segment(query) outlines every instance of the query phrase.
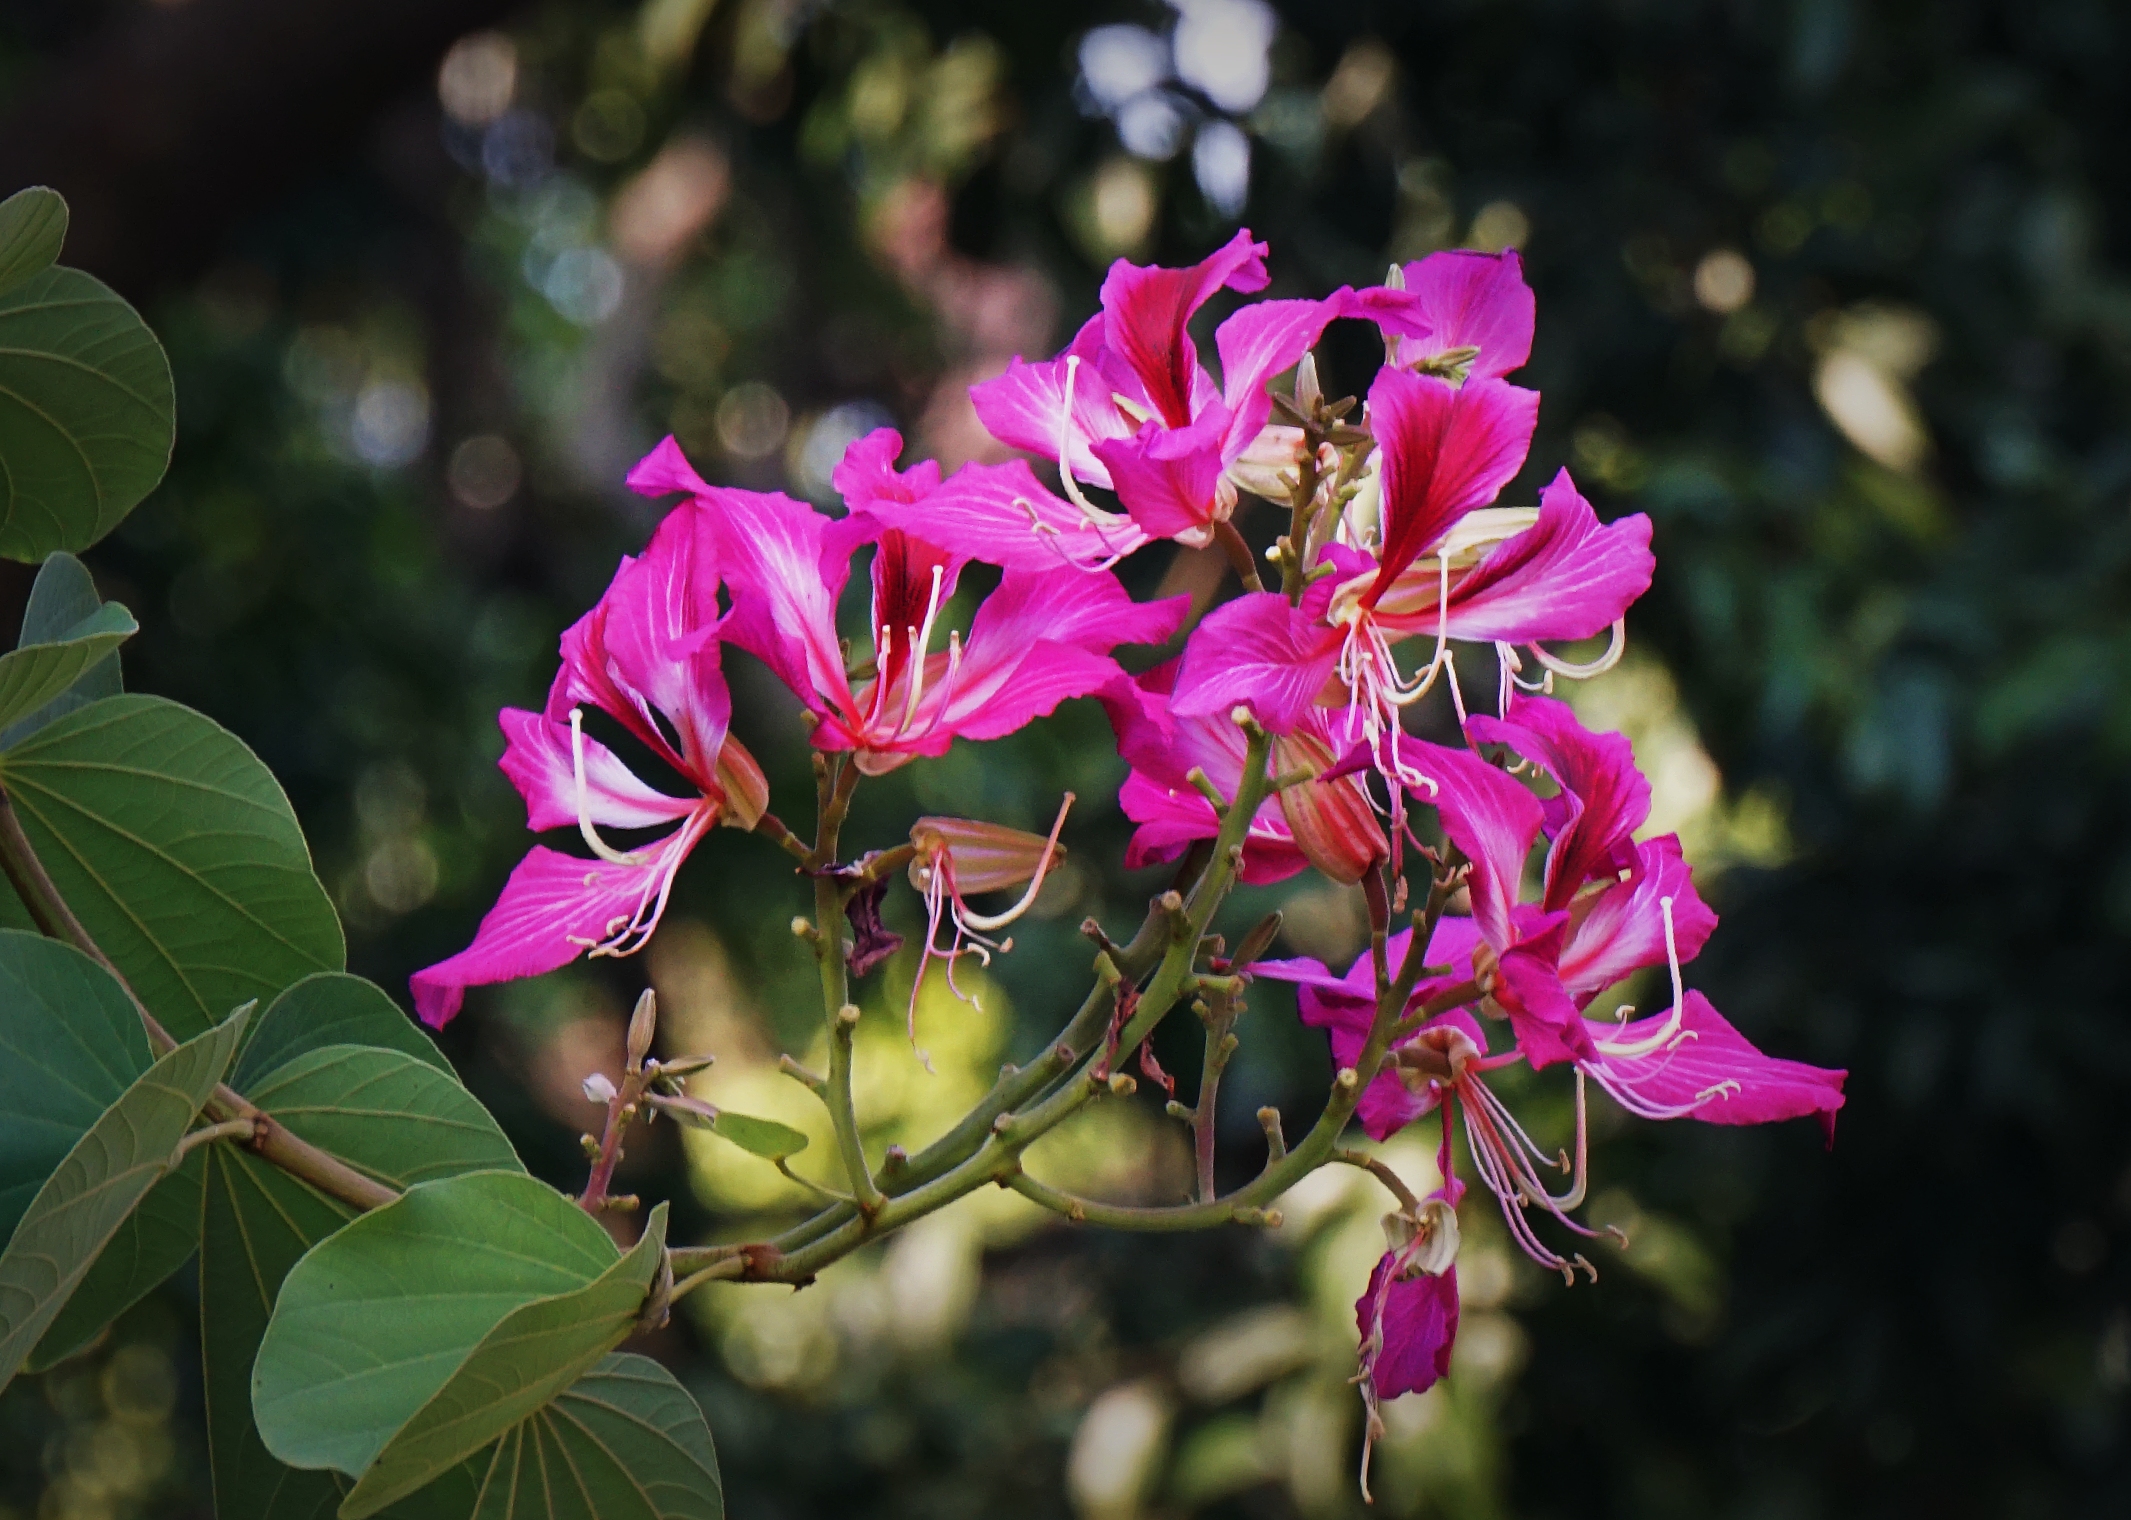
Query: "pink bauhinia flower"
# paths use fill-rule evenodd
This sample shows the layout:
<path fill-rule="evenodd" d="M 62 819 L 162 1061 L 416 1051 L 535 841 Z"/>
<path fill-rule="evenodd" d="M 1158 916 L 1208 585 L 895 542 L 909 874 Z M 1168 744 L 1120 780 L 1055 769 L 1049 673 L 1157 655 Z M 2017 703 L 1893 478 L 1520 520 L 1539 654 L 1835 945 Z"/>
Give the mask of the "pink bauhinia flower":
<path fill-rule="evenodd" d="M 716 569 L 704 524 L 693 506 L 668 515 L 639 559 L 625 558 L 600 602 L 561 638 L 562 665 L 541 713 L 506 708 L 499 718 L 508 743 L 500 765 L 525 800 L 532 830 L 576 827 L 593 859 L 536 845 L 514 870 L 468 949 L 413 975 L 412 988 L 418 1014 L 436 1028 L 458 1012 L 466 987 L 542 974 L 585 954 L 619 957 L 643 947 L 658 922 L 680 865 L 716 822 L 752 828 L 766 806 L 766 784 L 751 755 L 727 733 L 731 702 L 720 670 Z M 582 731 L 583 707 L 598 709 L 655 754 L 694 789 L 686 798 L 667 795 L 639 779 L 611 750 Z M 624 850 L 607 843 L 599 829 L 645 829 L 675 824 L 664 837 Z"/>
<path fill-rule="evenodd" d="M 1057 357 L 1037 365 L 1016 359 L 1005 374 L 971 388 L 979 418 L 1000 441 L 1058 462 L 1064 490 L 1098 537 L 1119 543 L 1165 537 L 1203 546 L 1235 507 L 1239 479 L 1260 480 L 1280 464 L 1292 464 L 1299 436 L 1292 428 L 1266 434 L 1271 405 L 1265 382 L 1301 359 L 1333 317 L 1345 314 L 1356 298 L 1345 288 L 1322 300 L 1273 300 L 1246 305 L 1223 322 L 1214 335 L 1224 378 L 1219 386 L 1205 370 L 1186 327 L 1190 318 L 1221 288 L 1253 294 L 1267 285 L 1266 247 L 1243 231 L 1201 263 L 1182 270 L 1115 262 L 1101 288 L 1102 309 Z M 1081 493 L 1080 482 L 1115 490 L 1127 516 L 1104 513 Z M 1403 309 L 1396 294 L 1381 304 L 1387 312 Z"/>
<path fill-rule="evenodd" d="M 1647 588 L 1653 566 L 1646 516 L 1603 526 L 1563 471 L 1543 492 L 1537 516 L 1488 506 L 1525 461 L 1538 395 L 1485 375 L 1460 384 L 1386 366 L 1371 388 L 1369 421 L 1381 452 L 1382 524 L 1374 550 L 1336 542 L 1324 546 L 1320 563 L 1331 567 L 1296 607 L 1278 593 L 1248 594 L 1214 610 L 1188 644 L 1175 706 L 1186 716 L 1248 703 L 1269 729 L 1286 732 L 1319 702 L 1345 703 L 1349 734 L 1367 738 L 1385 774 L 1408 786 L 1425 785 L 1426 773 L 1407 759 L 1401 717 L 1448 665 L 1450 640 L 1488 640 L 1504 651 L 1505 673 L 1517 668 L 1511 645 L 1526 643 L 1548 668 L 1587 674 L 1545 652 L 1539 640 L 1583 638 L 1615 628 L 1629 604 Z M 1435 653 L 1418 673 L 1402 673 L 1392 650 L 1399 641 L 1432 633 Z"/>
<path fill-rule="evenodd" d="M 943 626 L 965 557 L 883 521 L 872 509 L 922 499 L 939 486 L 938 467 L 927 462 L 899 475 L 893 468 L 895 436 L 876 434 L 855 444 L 834 482 L 859 508 L 838 521 L 786 496 L 709 486 L 693 473 L 670 438 L 631 475 L 631 484 L 650 495 L 678 489 L 691 493 L 719 547 L 724 582 L 732 601 L 722 637 L 762 659 L 811 712 L 815 748 L 851 752 L 862 772 L 881 774 L 917 757 L 943 755 L 956 738 L 991 739 L 1013 733 L 1069 697 L 1093 693 L 1120 672 L 1109 652 L 1120 644 L 1164 641 L 1188 612 L 1189 597 L 1135 603 L 1111 574 L 1010 568 L 976 611 L 967 634 Z M 836 625 L 836 608 L 857 549 L 872 544 L 871 657 L 850 668 Z"/>
<path fill-rule="evenodd" d="M 1454 249 L 1436 253 L 1397 269 L 1385 286 L 1357 292 L 1350 302 L 1349 314 L 1373 317 L 1387 332 L 1391 361 L 1402 368 L 1449 377 L 1499 378 L 1521 368 L 1529 358 L 1534 335 L 1536 298 L 1523 277 L 1520 256 L 1513 250 L 1496 255 Z"/>
<path fill-rule="evenodd" d="M 900 433 L 882 428 L 851 444 L 832 479 L 853 513 L 953 549 L 959 554 L 1008 569 L 1039 572 L 1064 566 L 1104 570 L 1151 540 L 1128 516 L 1074 504 L 1041 485 L 1024 459 L 998 464 L 969 463 L 942 481 L 936 465 L 923 464 L 900 474 L 892 468 L 904 445 Z"/>
<path fill-rule="evenodd" d="M 1221 819 L 1193 777 L 1195 771 L 1226 800 L 1240 789 L 1246 755 L 1246 735 L 1229 716 L 1177 718 L 1168 709 L 1178 665 L 1173 659 L 1137 677 L 1119 677 L 1098 693 L 1115 731 L 1120 753 L 1131 769 L 1119 797 L 1121 808 L 1138 825 L 1124 860 L 1128 869 L 1175 860 L 1193 843 L 1217 836 Z M 1390 850 L 1359 776 L 1332 776 L 1336 753 L 1327 721 L 1321 716 L 1278 740 L 1272 764 L 1275 772 L 1315 770 L 1319 776 L 1290 785 L 1261 803 L 1245 836 L 1241 880 L 1252 885 L 1282 880 L 1313 864 L 1337 881 L 1352 883 Z"/>
<path fill-rule="evenodd" d="M 1582 1016 L 1600 993 L 1644 967 L 1669 966 L 1673 1003 L 1667 1014 L 1629 1022 L 1624 1009 L 1616 1021 L 1581 1018 L 1589 1049 L 1576 1041 L 1577 1065 L 1631 1111 L 1653 1119 L 1690 1116 L 1717 1123 L 1746 1124 L 1816 1113 L 1831 1139 L 1846 1073 L 1763 1056 L 1699 994 L 1684 989 L 1680 965 L 1699 954 L 1718 918 L 1699 898 L 1675 835 L 1638 842 L 1631 836 L 1647 818 L 1651 794 L 1624 737 L 1585 730 L 1565 703 L 1523 697 L 1504 721 L 1473 717 L 1467 731 L 1476 742 L 1505 744 L 1553 778 L 1560 792 L 1544 803 L 1549 844 L 1542 906 L 1567 911 L 1569 922 L 1554 970 L 1554 981 Z"/>

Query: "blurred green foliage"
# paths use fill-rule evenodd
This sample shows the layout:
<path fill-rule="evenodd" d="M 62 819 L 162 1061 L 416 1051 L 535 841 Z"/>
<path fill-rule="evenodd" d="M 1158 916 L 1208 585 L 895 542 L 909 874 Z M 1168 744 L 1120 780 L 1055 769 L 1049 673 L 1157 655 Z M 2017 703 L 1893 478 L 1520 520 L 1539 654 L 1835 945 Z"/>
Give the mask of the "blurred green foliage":
<path fill-rule="evenodd" d="M 1598 1287 L 1566 1292 L 1515 1264 L 1481 1210 L 1468 1210 L 1467 1324 L 1450 1384 L 1392 1407 L 1378 1509 L 1455 1516 L 2105 1515 L 2131 1503 L 2131 1148 L 2121 1116 L 2131 1084 L 2131 829 L 2119 782 L 2131 753 L 2131 93 L 2131 18 L 2102 0 L 1283 4 L 1263 47 L 1252 5 L 984 6 L 947 0 L 550 0 L 439 7 L 399 74 L 303 52 L 303 163 L 274 160 L 272 118 L 167 171 L 219 177 L 211 224 L 79 226 L 68 257 L 122 281 L 171 349 L 181 426 L 170 479 L 91 560 L 103 590 L 141 613 L 127 682 L 201 707 L 250 741 L 288 785 L 349 931 L 351 964 L 387 984 L 460 946 L 525 841 L 493 714 L 544 694 L 556 638 L 655 519 L 618 481 L 640 450 L 671 429 L 713 478 L 818 498 L 844 440 L 883 421 L 951 463 L 977 449 L 960 389 L 1014 352 L 1050 352 L 1084 316 L 1110 256 L 1191 260 L 1241 219 L 1272 243 L 1276 295 L 1314 292 L 1446 245 L 1522 246 L 1540 301 L 1541 428 L 1521 497 L 1565 461 L 1604 510 L 1652 513 L 1660 576 L 1631 623 L 1639 661 L 1586 693 L 1634 734 L 1726 917 L 1694 979 L 1762 1045 L 1853 1072 L 1839 1138 L 1604 1123 L 1594 1212 L 1636 1238 Z M 735 1515 L 1059 1515 L 1133 1512 L 1101 1479 L 1144 1469 L 1152 1513 L 1261 1516 L 1354 1514 L 1350 1304 L 1375 1247 L 1368 1195 L 1328 1184 L 1269 1235 L 1144 1240 L 1040 1229 L 1007 1208 L 907 1236 L 806 1293 L 716 1292 L 654 1345 L 710 1414 Z M 803 897 L 769 846 L 725 835 L 694 869 L 652 956 L 478 998 L 444 1043 L 537 1172 L 574 1177 L 577 1079 L 620 1053 L 620 1014 L 647 973 L 736 1093 L 777 1093 L 776 1052 L 806 1056 L 819 1019 L 785 925 Z M 925 808 L 1036 826 L 1075 788 L 1072 870 L 991 977 L 982 1014 L 928 994 L 919 1031 L 941 1074 L 925 1079 L 896 1035 L 908 971 L 868 1011 L 883 1141 L 916 1132 L 989 1062 L 1028 1054 L 1083 971 L 1082 914 L 1123 925 L 1159 877 L 1122 878 L 1116 766 L 1100 714 L 1080 703 L 1017 739 L 901 772 L 863 794 L 850 837 L 883 845 Z M 206 1513 L 196 1362 L 178 1286 L 135 1309 L 105 1347 L 0 1399 L 0 1512 L 75 1517 Z M 0 16 L 8 88 L 86 78 L 126 40 L 227 25 L 240 0 L 21 8 Z M 793 1201 L 757 1162 L 659 1126 L 624 1182 L 676 1202 L 675 1239 L 756 1231 Z M 1231 1076 L 1234 1166 L 1251 1165 L 1260 1102 L 1307 1120 L 1325 1058 L 1264 988 Z M 1166 1186 L 1175 1140 L 1150 1107 L 1057 1159 L 1119 1192 Z M 736 655 L 739 729 L 803 816 L 806 755 L 784 698 Z M 133 139 L 34 140 L 0 125 L 0 162 L 139 163 Z M 1352 908 L 1318 891 L 1291 901 L 1291 941 L 1314 952 L 1352 943 Z M 1330 382 L 1365 385 L 1371 340 L 1334 332 Z M 1140 593 L 1204 583 L 1184 562 L 1132 567 Z M 213 98 L 217 78 L 163 77 L 135 50 L 161 98 Z M 1172 1030 L 1161 1059 L 1189 1082 L 1196 1043 Z"/>

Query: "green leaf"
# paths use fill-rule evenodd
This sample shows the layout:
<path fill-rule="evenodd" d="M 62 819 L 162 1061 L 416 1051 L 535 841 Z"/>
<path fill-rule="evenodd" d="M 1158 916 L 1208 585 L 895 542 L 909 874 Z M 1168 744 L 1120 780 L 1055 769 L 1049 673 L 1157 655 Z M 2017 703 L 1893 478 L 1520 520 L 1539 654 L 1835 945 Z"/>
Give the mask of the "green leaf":
<path fill-rule="evenodd" d="M 176 1149 L 232 1060 L 250 1010 L 240 1008 L 225 1022 L 168 1053 L 139 1077 L 79 1140 L 30 1203 L 0 1259 L 0 1388 L 9 1382 L 126 1217 L 174 1163 Z"/>
<path fill-rule="evenodd" d="M 278 1067 L 304 1051 L 330 1045 L 366 1045 L 401 1051 L 457 1080 L 452 1068 L 434 1042 L 375 984 L 349 973 L 327 972 L 306 977 L 283 992 L 260 1019 L 238 1063 L 233 1085 L 244 1091 L 250 1081 Z"/>
<path fill-rule="evenodd" d="M 524 1305 L 501 1319 L 438 1391 L 393 1435 L 339 1508 L 340 1520 L 362 1520 L 437 1478 L 544 1408 L 632 1331 L 661 1265 L 668 1210 L 663 1202 L 650 1213 L 642 1237 L 620 1261 L 583 1289 Z"/>
<path fill-rule="evenodd" d="M 80 560 L 65 552 L 56 552 L 46 558 L 34 581 L 24 616 L 19 646 L 59 643 L 78 626 L 108 608 L 124 609 L 101 600 L 89 571 Z M 60 716 L 102 698 L 119 694 L 123 688 L 120 660 L 109 656 L 91 664 L 71 685 L 40 708 L 0 730 L 0 748 L 10 747 Z"/>
<path fill-rule="evenodd" d="M 0 1237 L 12 1232 L 31 1200 L 81 1138 L 151 1064 L 150 1050 L 137 1013 L 116 981 L 85 954 L 36 934 L 0 929 Z"/>
<path fill-rule="evenodd" d="M 118 603 L 106 603 L 51 642 L 27 643 L 0 657 L 0 728 L 27 718 L 64 696 L 77 682 L 110 657 L 139 627 L 129 611 Z"/>
<path fill-rule="evenodd" d="M 345 1224 L 353 1212 L 240 1148 L 226 1143 L 209 1147 L 201 1263 L 202 1348 L 213 1481 L 220 1515 L 248 1520 L 308 1520 L 333 1514 L 346 1486 L 328 1473 L 293 1471 L 270 1456 L 253 1426 L 250 1387 L 254 1360 L 283 1279 L 305 1252 Z M 509 1144 L 482 1106 L 453 1079 L 401 1051 L 339 1049 L 299 1052 L 289 1063 L 255 1080 L 239 1072 L 239 1090 L 299 1137 L 330 1149 L 362 1172 L 401 1187 L 446 1173 L 522 1169 Z M 261 1047 L 255 1038 L 245 1061 Z M 465 1516 L 465 1505 L 446 1516 Z"/>
<path fill-rule="evenodd" d="M 181 1039 L 213 1025 L 218 1010 L 273 996 L 313 971 L 342 969 L 346 952 L 341 930 L 284 793 L 265 766 L 238 739 L 202 715 L 160 698 L 124 694 L 65 715 L 0 757 L 0 782 L 11 795 L 26 833 L 60 892 L 145 1004 Z"/>
<path fill-rule="evenodd" d="M 525 1305 L 586 1288 L 622 1258 L 603 1228 L 572 1201 L 530 1177 L 491 1171 L 421 1184 L 386 1206 L 363 1215 L 313 1249 L 287 1274 L 253 1371 L 251 1407 L 266 1447 L 289 1466 L 362 1473 L 398 1430 L 437 1393 L 496 1325 Z"/>
<path fill-rule="evenodd" d="M 184 1264 L 199 1246 L 205 1155 L 197 1151 L 153 1187 L 115 1233 L 41 1340 L 25 1365 L 29 1371 L 40 1372 L 86 1348 L 103 1329 Z"/>
<path fill-rule="evenodd" d="M 61 251 L 69 220 L 66 202 L 57 192 L 45 187 L 31 187 L 19 191 L 0 202 L 0 292 L 10 289 L 51 266 Z"/>
<path fill-rule="evenodd" d="M 562 1515 L 597 1520 L 723 1520 L 722 1485 L 711 1435 L 696 1402 L 658 1362 L 633 1354 L 608 1355 L 560 1396 L 497 1443 L 486 1463 L 472 1520 L 553 1520 Z"/>
<path fill-rule="evenodd" d="M 51 266 L 0 293 L 0 556 L 36 563 L 55 550 L 80 551 L 109 533 L 159 482 L 169 463 L 175 432 L 174 390 L 168 362 L 160 345 L 133 308 L 99 281 L 77 270 Z"/>
<path fill-rule="evenodd" d="M 804 1150 L 810 1141 L 803 1132 L 776 1121 L 752 1117 L 721 1110 L 708 1125 L 713 1131 L 745 1151 L 771 1161 L 781 1161 Z"/>
<path fill-rule="evenodd" d="M 491 1115 L 453 1077 L 404 1052 L 356 1045 L 331 1045 L 303 1053 L 242 1089 L 255 1104 L 305 1139 L 379 1179 L 403 1187 L 472 1171 L 524 1171 L 521 1163 Z"/>

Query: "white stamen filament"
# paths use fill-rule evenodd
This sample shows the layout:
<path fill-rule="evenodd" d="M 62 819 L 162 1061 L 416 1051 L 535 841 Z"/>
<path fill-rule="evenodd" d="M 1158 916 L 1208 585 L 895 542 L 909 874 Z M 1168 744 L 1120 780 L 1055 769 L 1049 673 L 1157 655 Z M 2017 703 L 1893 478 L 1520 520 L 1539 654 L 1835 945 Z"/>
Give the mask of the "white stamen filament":
<path fill-rule="evenodd" d="M 909 688 L 900 728 L 907 729 L 913 720 L 924 689 L 924 668 L 930 641 L 940 607 L 945 567 L 937 564 L 932 568 L 931 587 L 921 629 L 905 629 L 912 641 L 908 652 Z"/>
<path fill-rule="evenodd" d="M 1616 619 L 1611 628 L 1608 649 L 1604 654 L 1588 662 L 1580 663 L 1563 660 L 1545 650 L 1541 644 L 1534 642 L 1528 645 L 1533 654 L 1548 670 L 1573 679 L 1584 679 L 1603 673 L 1618 664 L 1625 651 L 1625 625 L 1623 619 Z"/>
<path fill-rule="evenodd" d="M 642 852 L 617 850 L 607 844 L 598 836 L 589 811 L 581 708 L 573 707 L 570 712 L 571 742 L 576 812 L 581 834 L 585 842 L 597 857 L 612 864 L 634 867 L 646 863 Z"/>
<path fill-rule="evenodd" d="M 1659 899 L 1673 994 L 1672 1007 L 1663 1025 L 1655 1033 L 1634 1041 L 1613 1039 L 1598 1042 L 1597 1047 L 1603 1056 L 1632 1058 L 1652 1053 L 1670 1044 L 1680 1029 L 1683 1013 L 1684 992 L 1682 971 L 1677 951 L 1673 911 L 1674 898 L 1668 894 Z"/>
<path fill-rule="evenodd" d="M 1065 796 L 1027 889 L 1014 906 L 998 915 L 980 915 L 971 912 L 957 900 L 956 916 L 959 922 L 971 929 L 988 932 L 1004 928 L 1025 914 L 1036 900 L 1055 855 L 1057 843 L 1069 809 L 1075 799 L 1070 791 Z"/>
<path fill-rule="evenodd" d="M 1068 498 L 1092 521 L 1099 521 L 1098 510 L 1086 497 L 1076 480 L 1069 452 L 1074 430 L 1073 399 L 1080 357 L 1068 354 L 1058 444 L 1058 464 L 1062 486 Z"/>

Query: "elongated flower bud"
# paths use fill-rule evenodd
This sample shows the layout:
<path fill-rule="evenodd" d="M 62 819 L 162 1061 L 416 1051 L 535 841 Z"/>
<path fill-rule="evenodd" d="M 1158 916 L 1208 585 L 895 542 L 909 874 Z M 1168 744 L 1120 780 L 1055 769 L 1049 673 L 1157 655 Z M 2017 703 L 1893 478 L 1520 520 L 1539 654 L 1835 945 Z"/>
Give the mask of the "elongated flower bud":
<path fill-rule="evenodd" d="M 1358 776 L 1346 776 L 1330 782 L 1311 779 L 1286 786 L 1279 794 L 1281 809 L 1298 847 L 1311 864 L 1333 880 L 1348 885 L 1358 882 L 1373 863 L 1389 856 L 1389 843 Z M 1272 758 L 1276 774 L 1304 770 L 1320 775 L 1334 766 L 1336 756 L 1319 737 L 1301 732 L 1276 738 Z"/>
<path fill-rule="evenodd" d="M 747 749 L 735 738 L 728 736 L 721 747 L 716 766 L 716 779 L 726 795 L 724 822 L 732 826 L 752 831 L 767 810 L 769 798 L 768 782 L 759 764 Z"/>
<path fill-rule="evenodd" d="M 936 864 L 944 857 L 950 860 L 954 888 L 966 894 L 1023 888 L 1051 863 L 1064 856 L 1066 849 L 1042 836 L 996 824 L 960 818 L 923 817 L 914 824 L 909 838 L 918 853 L 908 871 L 913 887 L 923 892 L 931 885 Z"/>

